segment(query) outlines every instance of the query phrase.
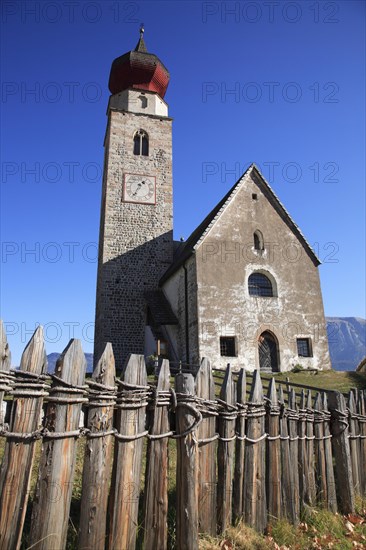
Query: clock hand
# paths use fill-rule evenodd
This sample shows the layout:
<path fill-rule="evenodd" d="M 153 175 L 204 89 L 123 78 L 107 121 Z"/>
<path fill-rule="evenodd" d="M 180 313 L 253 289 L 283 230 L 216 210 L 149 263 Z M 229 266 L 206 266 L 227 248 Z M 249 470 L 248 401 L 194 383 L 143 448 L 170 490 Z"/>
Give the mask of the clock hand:
<path fill-rule="evenodd" d="M 131 195 L 135 196 L 139 190 L 140 186 L 141 188 L 142 183 L 140 181 L 137 185 L 137 187 L 136 191 Z"/>
<path fill-rule="evenodd" d="M 142 185 L 145 185 L 146 184 L 146 180 L 145 180 L 140 183 L 138 183 L 138 186 L 136 190 L 133 194 L 133 196 L 135 196 L 142 190 Z"/>

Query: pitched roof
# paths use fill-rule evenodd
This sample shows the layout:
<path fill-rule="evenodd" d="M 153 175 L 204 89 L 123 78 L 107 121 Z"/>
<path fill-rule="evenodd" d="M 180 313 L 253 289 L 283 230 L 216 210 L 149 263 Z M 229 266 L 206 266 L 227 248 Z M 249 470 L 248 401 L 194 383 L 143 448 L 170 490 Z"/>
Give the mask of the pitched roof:
<path fill-rule="evenodd" d="M 316 266 L 321 263 L 307 241 L 299 228 L 292 219 L 289 214 L 255 164 L 252 164 L 221 200 L 205 218 L 202 222 L 191 234 L 185 243 L 183 247 L 179 247 L 178 252 L 173 262 L 164 274 L 160 280 L 160 285 L 170 278 L 177 270 L 192 254 L 214 224 L 222 212 L 231 201 L 236 194 L 238 190 L 245 182 L 250 175 L 269 201 L 284 221 L 298 238 L 307 253 Z"/>

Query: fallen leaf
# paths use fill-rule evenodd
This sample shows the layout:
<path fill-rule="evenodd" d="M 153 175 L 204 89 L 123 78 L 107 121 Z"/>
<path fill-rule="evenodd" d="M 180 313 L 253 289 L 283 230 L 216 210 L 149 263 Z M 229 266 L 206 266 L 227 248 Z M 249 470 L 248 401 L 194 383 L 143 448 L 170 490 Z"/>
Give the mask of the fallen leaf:
<path fill-rule="evenodd" d="M 354 527 L 353 524 L 349 521 L 347 520 L 345 524 L 346 529 L 351 533 L 355 532 L 354 531 Z"/>
<path fill-rule="evenodd" d="M 363 524 L 365 520 L 361 517 L 355 514 L 348 514 L 347 516 L 348 522 L 349 520 L 352 524 L 357 525 Z"/>

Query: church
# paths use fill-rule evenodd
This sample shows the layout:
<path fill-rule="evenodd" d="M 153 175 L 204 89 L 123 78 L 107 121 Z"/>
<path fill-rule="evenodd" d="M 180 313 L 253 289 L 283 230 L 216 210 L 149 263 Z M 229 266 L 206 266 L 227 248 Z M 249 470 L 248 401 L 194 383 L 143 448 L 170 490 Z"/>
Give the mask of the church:
<path fill-rule="evenodd" d="M 169 72 L 160 59 L 147 51 L 142 28 L 136 48 L 113 60 L 109 81 L 110 96 L 107 113 L 108 118 L 104 144 L 105 149 L 99 245 L 94 356 L 97 361 L 105 342 L 112 342 L 118 370 L 122 367 L 130 353 L 168 357 L 173 362 L 198 366 L 202 357 L 208 357 L 215 368 L 224 368 L 229 363 L 235 368 L 273 372 L 289 371 L 296 366 L 314 369 L 331 369 L 318 267 L 320 262 L 300 230 L 255 165 L 251 165 L 195 230 L 186 241 L 173 241 L 172 123 L 164 97 L 169 83 Z"/>

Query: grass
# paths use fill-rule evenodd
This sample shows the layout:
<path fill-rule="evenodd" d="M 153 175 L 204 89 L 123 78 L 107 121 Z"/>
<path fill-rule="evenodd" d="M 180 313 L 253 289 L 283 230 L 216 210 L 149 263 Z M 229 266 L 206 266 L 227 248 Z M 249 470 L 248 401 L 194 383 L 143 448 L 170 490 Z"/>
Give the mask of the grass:
<path fill-rule="evenodd" d="M 287 382 L 288 380 L 290 385 L 295 383 L 314 388 L 312 394 L 314 399 L 316 388 L 324 390 L 332 390 L 339 391 L 343 393 L 347 393 L 353 388 L 366 389 L 366 373 L 362 373 L 351 371 L 347 372 L 330 370 L 328 371 L 305 371 L 293 372 L 279 373 L 274 376 L 277 383 L 277 388 L 281 384 L 286 396 Z M 225 372 L 214 371 L 215 392 L 218 397 Z M 265 375 L 261 377 L 265 395 L 266 395 L 268 388 L 270 376 Z M 247 400 L 249 395 L 252 378 L 251 372 L 247 374 Z M 301 391 L 302 388 L 294 387 L 297 394 Z"/>
<path fill-rule="evenodd" d="M 222 550 L 233 549 L 258 550 L 267 550 L 272 547 L 269 546 L 269 542 L 266 537 L 260 535 L 243 523 L 241 521 L 237 526 L 231 527 L 221 536 L 216 538 L 205 535 L 200 535 L 199 548 L 201 550 L 211 550 L 218 549 Z"/>
<path fill-rule="evenodd" d="M 283 519 L 276 521 L 269 525 L 265 535 L 261 535 L 241 522 L 230 528 L 219 537 L 208 537 L 201 534 L 199 548 L 201 550 L 307 550 L 311 549 L 318 550 L 324 550 L 328 549 L 339 550 L 366 549 L 366 514 L 365 503 L 358 500 L 357 513 L 344 516 L 317 508 L 309 508 L 304 511 L 299 526 L 294 526 Z"/>
<path fill-rule="evenodd" d="M 302 371 L 295 373 L 281 373 L 275 376 L 276 380 L 285 382 L 288 376 L 290 382 L 307 385 L 314 387 L 318 387 L 329 390 L 336 390 L 342 392 L 349 392 L 351 388 L 366 389 L 366 373 L 360 373 L 352 371 L 347 372 L 330 370 L 328 371 L 322 371 L 310 372 Z"/>

